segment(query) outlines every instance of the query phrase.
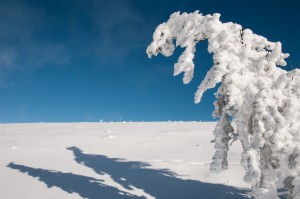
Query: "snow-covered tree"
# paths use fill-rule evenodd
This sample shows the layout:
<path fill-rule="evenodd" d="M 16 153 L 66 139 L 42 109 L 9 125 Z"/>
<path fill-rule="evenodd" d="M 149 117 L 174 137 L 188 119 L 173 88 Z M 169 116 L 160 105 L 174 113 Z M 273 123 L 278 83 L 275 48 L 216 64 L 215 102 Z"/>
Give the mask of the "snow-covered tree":
<path fill-rule="evenodd" d="M 174 68 L 174 76 L 184 72 L 183 82 L 187 84 L 192 80 L 194 71 L 193 59 L 195 55 L 196 45 L 199 41 L 208 40 L 208 52 L 213 54 L 213 65 L 200 85 L 195 95 L 195 102 L 199 103 L 204 92 L 220 83 L 216 96 L 214 116 L 219 118 L 214 133 L 215 152 L 210 167 L 212 172 L 218 173 L 227 168 L 227 154 L 231 140 L 240 140 L 243 148 L 241 163 L 246 171 L 244 179 L 252 184 L 252 193 L 253 198 L 272 199 L 279 198 L 277 195 L 276 182 L 282 182 L 288 191 L 288 198 L 295 198 L 300 199 L 300 70 L 286 71 L 276 66 L 286 66 L 285 60 L 289 55 L 281 52 L 281 42 L 270 42 L 264 37 L 255 34 L 249 29 L 244 29 L 241 25 L 230 22 L 222 23 L 219 19 L 221 14 L 203 15 L 197 11 L 189 14 L 177 12 L 171 15 L 168 21 L 159 25 L 154 32 L 152 43 L 147 48 L 148 57 L 160 53 L 166 56 L 172 55 L 176 45 L 185 48 Z"/>

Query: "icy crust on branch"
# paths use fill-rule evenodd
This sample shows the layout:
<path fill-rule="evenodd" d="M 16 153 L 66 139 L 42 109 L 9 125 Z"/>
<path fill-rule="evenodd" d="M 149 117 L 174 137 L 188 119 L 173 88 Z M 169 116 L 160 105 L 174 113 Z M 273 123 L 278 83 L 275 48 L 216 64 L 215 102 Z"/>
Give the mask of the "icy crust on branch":
<path fill-rule="evenodd" d="M 203 15 L 197 11 L 191 14 L 175 12 L 168 21 L 159 25 L 154 32 L 152 43 L 147 48 L 148 57 L 160 53 L 166 56 L 172 55 L 176 45 L 185 49 L 174 66 L 174 76 L 184 72 L 183 82 L 187 84 L 193 79 L 194 67 L 193 59 L 195 55 L 197 41 L 208 40 L 208 51 L 213 54 L 213 60 L 214 64 L 207 73 L 205 79 L 201 82 L 195 95 L 195 102 L 199 103 L 204 92 L 220 83 L 222 83 L 216 94 L 215 110 L 213 115 L 220 118 L 213 133 L 215 137 L 214 141 L 216 151 L 211 164 L 211 171 L 218 173 L 227 168 L 227 154 L 230 140 L 240 140 L 243 147 L 241 163 L 246 171 L 245 180 L 252 183 L 252 195 L 256 198 L 278 198 L 275 183 L 280 180 L 288 190 L 288 198 L 300 198 L 300 73 L 298 69 L 288 72 L 277 67 L 286 65 L 285 59 L 290 55 L 282 53 L 280 42 L 270 42 L 265 38 L 255 34 L 250 29 L 243 29 L 241 25 L 232 23 L 222 23 L 219 19 L 221 14 Z M 229 116 L 233 116 L 234 129 L 229 120 Z"/>
<path fill-rule="evenodd" d="M 281 53 L 281 42 L 274 43 L 268 41 L 264 37 L 254 34 L 248 29 L 243 30 L 240 25 L 232 23 L 222 23 L 219 19 L 221 14 L 216 14 L 204 16 L 197 11 L 191 14 L 183 13 L 182 15 L 178 12 L 171 15 L 169 20 L 165 23 L 160 24 L 156 29 L 153 36 L 153 42 L 148 46 L 147 51 L 148 56 L 156 55 L 160 53 L 166 56 L 171 56 L 175 48 L 173 40 L 176 40 L 176 45 L 186 49 L 180 56 L 178 61 L 174 66 L 174 76 L 184 72 L 183 82 L 186 84 L 192 80 L 194 72 L 194 65 L 193 61 L 196 43 L 203 40 L 208 40 L 208 51 L 213 54 L 214 64 L 197 90 L 194 102 L 199 103 L 203 94 L 207 89 L 214 88 L 222 79 L 225 75 L 230 73 L 237 74 L 245 72 L 255 73 L 258 70 L 263 70 L 258 62 L 263 61 L 270 62 L 265 70 L 276 68 L 276 64 L 284 67 L 287 63 L 283 60 L 289 55 Z M 247 81 L 240 81 L 240 90 L 247 86 Z M 245 71 L 250 64 L 257 66 L 249 71 Z M 236 76 L 230 76 L 225 79 L 229 81 Z M 267 71 L 271 76 L 274 71 Z M 283 72 L 278 70 L 276 76 Z M 248 59 L 243 58 L 246 53 Z M 238 76 L 242 77 L 245 75 L 241 74 Z M 267 60 L 265 59 L 268 54 Z"/>

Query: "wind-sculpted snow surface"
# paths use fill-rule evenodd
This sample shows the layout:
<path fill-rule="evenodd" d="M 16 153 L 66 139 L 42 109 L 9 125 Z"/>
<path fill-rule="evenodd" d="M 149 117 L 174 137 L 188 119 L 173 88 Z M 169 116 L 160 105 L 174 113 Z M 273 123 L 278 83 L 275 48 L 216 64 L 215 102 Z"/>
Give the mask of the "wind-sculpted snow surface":
<path fill-rule="evenodd" d="M 289 55 L 281 52 L 281 42 L 270 42 L 265 38 L 255 34 L 250 29 L 243 29 L 241 25 L 230 22 L 222 23 L 219 19 L 221 14 L 203 15 L 196 12 L 190 14 L 177 12 L 171 15 L 168 21 L 159 25 L 154 32 L 153 41 L 147 48 L 148 57 L 160 53 L 166 56 L 171 56 L 175 48 L 174 39 L 177 45 L 185 49 L 174 67 L 174 76 L 184 72 L 183 82 L 187 84 L 192 80 L 194 71 L 193 59 L 195 55 L 196 45 L 199 41 L 208 40 L 208 52 L 213 54 L 213 65 L 200 85 L 195 95 L 195 102 L 199 103 L 204 92 L 220 83 L 221 84 L 216 94 L 215 109 L 213 116 L 220 118 L 214 131 L 215 152 L 211 166 L 211 171 L 218 173 L 222 170 L 227 169 L 227 155 L 230 140 L 240 140 L 243 147 L 241 162 L 246 171 L 244 180 L 252 183 L 252 196 L 256 198 L 272 199 L 278 198 L 275 183 L 282 182 L 288 190 L 288 198 L 300 198 L 300 70 L 296 69 L 288 72 L 276 66 L 286 66 L 285 60 Z M 228 119 L 232 116 L 232 122 Z"/>
<path fill-rule="evenodd" d="M 238 164 L 241 148 L 236 142 L 232 145 L 228 161 L 230 168 L 219 175 L 208 172 L 210 158 L 213 154 L 213 149 L 209 141 L 213 139 L 213 135 L 209 133 L 213 130 L 216 122 L 96 122 L 94 123 L 46 123 L 24 124 L 0 124 L 0 199 L 81 199 L 85 198 L 94 199 L 183 199 L 246 199 L 249 186 L 242 179 L 243 168 Z"/>

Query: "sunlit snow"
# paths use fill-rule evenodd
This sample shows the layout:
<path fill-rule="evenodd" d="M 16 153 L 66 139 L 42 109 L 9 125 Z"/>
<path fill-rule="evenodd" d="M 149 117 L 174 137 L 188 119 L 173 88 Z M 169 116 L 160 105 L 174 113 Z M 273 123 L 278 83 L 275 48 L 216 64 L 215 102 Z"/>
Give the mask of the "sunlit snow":
<path fill-rule="evenodd" d="M 177 199 L 187 198 L 191 199 L 208 198 L 246 198 L 247 189 L 248 185 L 243 181 L 243 169 L 240 165 L 240 158 L 241 148 L 238 143 L 234 144 L 229 154 L 229 169 L 220 174 L 214 174 L 209 171 L 209 165 L 214 152 L 213 146 L 210 142 L 213 138 L 212 132 L 216 123 L 184 122 L 146 123 L 106 123 L 74 123 L 50 124 L 46 123 L 28 124 L 0 124 L 0 171 L 1 175 L 0 182 L 0 198 L 11 199 L 23 199 L 84 198 L 97 199 L 101 198 L 110 199 L 138 198 Z"/>

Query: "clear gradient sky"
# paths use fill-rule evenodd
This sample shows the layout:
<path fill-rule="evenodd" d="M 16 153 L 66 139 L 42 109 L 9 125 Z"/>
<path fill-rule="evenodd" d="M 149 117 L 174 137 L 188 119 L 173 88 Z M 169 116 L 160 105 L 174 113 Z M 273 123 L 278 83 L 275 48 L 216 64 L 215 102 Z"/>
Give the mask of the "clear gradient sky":
<path fill-rule="evenodd" d="M 193 101 L 195 91 L 212 63 L 211 56 L 206 51 L 207 46 L 206 42 L 198 44 L 195 62 L 196 67 L 194 80 L 188 85 L 182 85 L 182 76 L 173 77 L 173 66 L 182 50 L 178 48 L 173 56 L 168 58 L 160 56 L 149 59 L 146 54 L 146 47 L 151 42 L 153 33 L 157 25 L 167 20 L 174 11 L 191 12 L 198 10 L 205 14 L 220 13 L 222 22 L 232 21 L 240 24 L 245 28 L 250 28 L 257 34 L 263 35 L 271 41 L 281 41 L 283 45 L 283 51 L 289 53 L 287 70 L 300 67 L 300 0 L 253 0 L 249 1 L 233 0 L 133 0 L 18 0 L 0 0 L 0 122 L 75 122 L 132 120 L 133 121 L 164 121 L 168 120 L 193 121 L 213 121 L 212 115 L 214 98 L 213 93 L 217 90 L 212 90 L 204 95 L 201 104 L 195 105 Z"/>

